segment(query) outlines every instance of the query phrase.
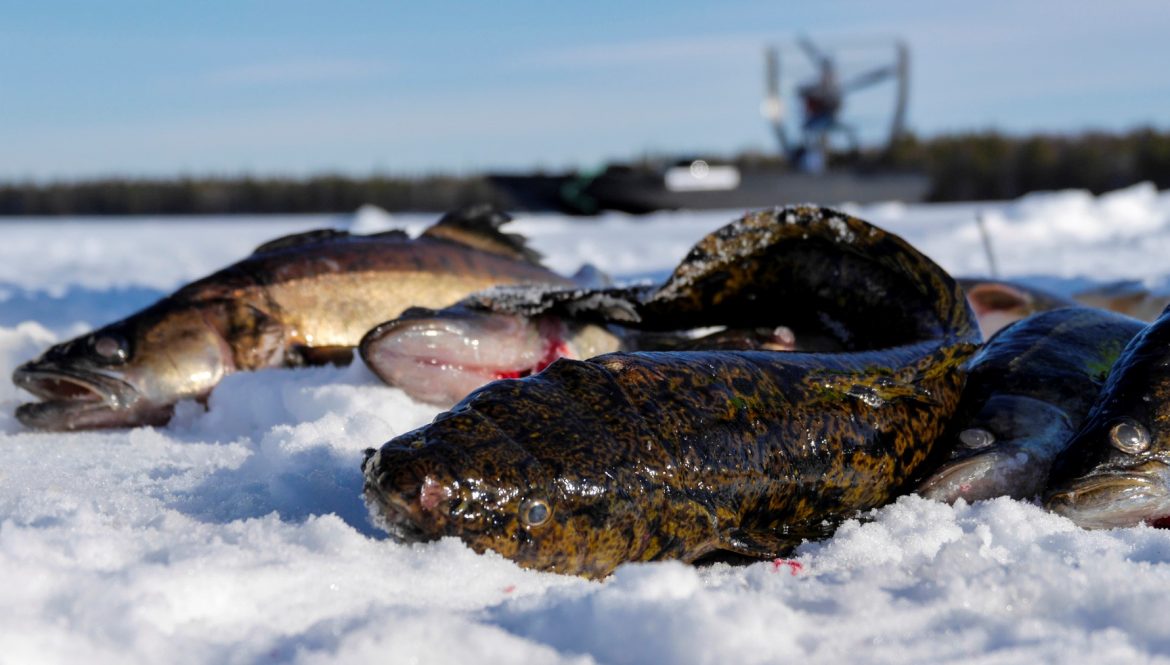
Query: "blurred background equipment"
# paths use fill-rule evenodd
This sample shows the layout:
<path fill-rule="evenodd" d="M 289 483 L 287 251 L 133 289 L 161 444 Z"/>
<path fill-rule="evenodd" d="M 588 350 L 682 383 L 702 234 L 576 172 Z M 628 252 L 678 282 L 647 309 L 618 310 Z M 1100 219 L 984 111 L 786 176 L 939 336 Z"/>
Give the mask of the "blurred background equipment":
<path fill-rule="evenodd" d="M 644 213 L 662 209 L 707 209 L 763 207 L 803 201 L 849 201 L 863 203 L 887 200 L 922 201 L 930 189 L 929 177 L 919 170 L 894 168 L 889 160 L 893 145 L 903 136 L 908 97 L 909 49 L 899 40 L 847 42 L 826 47 L 804 37 L 765 48 L 765 97 L 761 109 L 777 139 L 780 154 L 772 158 L 723 160 L 710 156 L 646 160 L 636 164 L 613 163 L 597 171 L 553 175 L 535 174 L 496 174 L 490 179 L 512 198 L 513 207 L 558 210 L 575 214 L 590 214 L 605 210 Z M 790 136 L 786 107 L 800 107 L 799 130 Z M 848 99 L 857 99 L 858 112 L 845 104 Z M 782 66 L 793 74 L 790 80 L 781 76 Z M 888 88 L 885 95 L 871 93 L 880 87 Z"/>

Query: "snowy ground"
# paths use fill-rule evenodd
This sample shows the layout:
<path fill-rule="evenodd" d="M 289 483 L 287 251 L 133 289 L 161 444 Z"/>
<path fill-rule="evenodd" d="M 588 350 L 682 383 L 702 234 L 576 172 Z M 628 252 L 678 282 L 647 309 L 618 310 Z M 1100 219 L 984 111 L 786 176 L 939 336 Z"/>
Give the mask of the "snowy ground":
<path fill-rule="evenodd" d="M 361 215 L 230 219 L 0 222 L 0 663 L 132 663 L 377 662 L 549 663 L 964 662 L 993 663 L 1170 661 L 1170 532 L 1144 528 L 1089 533 L 1028 503 L 1004 499 L 952 507 L 910 496 L 844 526 L 829 540 L 804 544 L 790 561 L 696 569 L 676 563 L 625 566 L 604 583 L 525 571 L 494 555 L 477 556 L 455 540 L 408 547 L 388 542 L 368 524 L 360 496 L 360 451 L 429 421 L 436 411 L 380 385 L 362 366 L 232 375 L 214 392 L 208 411 L 186 404 L 169 427 L 67 435 L 24 432 L 11 413 L 24 397 L 5 379 L 14 367 L 56 341 L 130 313 L 181 284 L 241 257 L 264 239 L 325 224 L 370 231 L 397 224 L 418 231 L 431 216 L 386 217 L 367 210 Z M 1037 194 L 1009 204 L 863 207 L 849 210 L 900 233 L 958 275 L 988 270 L 973 218 L 984 213 L 1003 273 L 1062 291 L 1125 277 L 1170 290 L 1170 194 L 1137 187 L 1096 198 L 1082 193 Z M 585 260 L 627 278 L 663 273 L 704 233 L 732 219 L 733 213 L 670 213 L 635 219 L 617 215 L 578 222 L 555 216 L 526 217 L 516 224 L 559 271 L 570 272 Z"/>

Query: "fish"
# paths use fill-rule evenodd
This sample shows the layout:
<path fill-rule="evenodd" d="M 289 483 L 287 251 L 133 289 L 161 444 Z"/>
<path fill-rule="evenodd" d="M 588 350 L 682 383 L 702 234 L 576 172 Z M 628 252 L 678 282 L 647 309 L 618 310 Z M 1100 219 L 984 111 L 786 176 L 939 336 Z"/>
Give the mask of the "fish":
<path fill-rule="evenodd" d="M 1074 300 L 1086 306 L 1097 307 L 1125 314 L 1147 322 L 1154 322 L 1170 302 L 1170 294 L 1153 292 L 1140 281 L 1122 280 L 1079 291 L 1072 296 Z"/>
<path fill-rule="evenodd" d="M 1043 493 L 1054 458 L 1063 450 L 1085 418 L 1112 367 L 1126 344 L 1146 326 L 1141 321 L 1116 313 L 1084 307 L 1071 307 L 1039 313 L 1011 324 L 990 339 L 966 364 L 967 382 L 954 419 L 938 445 L 940 450 L 951 449 L 948 458 L 916 490 L 921 496 L 950 503 L 962 498 L 969 502 L 1003 496 L 1024 500 Z"/>
<path fill-rule="evenodd" d="M 41 400 L 18 406 L 15 417 L 26 427 L 48 431 L 166 424 L 180 399 L 204 400 L 226 375 L 239 371 L 349 361 L 357 344 L 369 329 L 415 305 L 441 307 L 457 301 L 470 293 L 503 283 L 571 283 L 540 264 L 538 255 L 518 236 L 499 230 L 511 218 L 489 206 L 472 206 L 449 213 L 414 239 L 400 230 L 362 236 L 327 228 L 280 238 L 261 245 L 249 257 L 194 282 L 129 317 L 52 347 L 14 371 L 13 383 Z"/>
<path fill-rule="evenodd" d="M 675 559 L 690 562 L 723 554 L 760 558 L 778 556 L 806 537 L 824 533 L 826 523 L 887 502 L 902 491 L 926 459 L 958 403 L 965 376 L 959 368 L 983 340 L 960 286 L 943 270 L 902 239 L 849 215 L 813 205 L 752 212 L 701 239 L 664 283 L 612 310 L 627 310 L 648 330 L 684 330 L 715 324 L 738 330 L 770 326 L 779 317 L 796 333 L 832 336 L 844 350 L 836 353 L 706 350 L 614 352 L 583 360 L 559 359 L 532 376 L 489 382 L 426 425 L 366 451 L 363 492 L 376 522 L 395 539 L 409 542 L 456 536 L 476 552 L 494 551 L 527 568 L 602 579 L 624 562 Z"/>
<path fill-rule="evenodd" d="M 1108 528 L 1134 526 L 1143 523 L 1164 526 L 1170 523 L 1170 311 L 1164 311 L 1161 316 L 1132 339 L 1112 368 L 1085 421 L 1053 464 L 1044 501 L 1046 508 L 1085 528 Z"/>
<path fill-rule="evenodd" d="M 489 311 L 460 305 L 439 310 L 419 307 L 410 308 L 397 318 L 374 327 L 359 341 L 359 353 L 368 368 L 386 384 L 400 388 L 416 401 L 449 407 L 475 389 L 493 380 L 524 377 L 539 372 L 559 358 L 583 358 L 618 350 L 623 345 L 620 337 L 603 326 L 578 321 L 562 316 L 530 316 Z"/>
<path fill-rule="evenodd" d="M 631 304 L 641 296 L 640 288 L 578 288 L 509 285 L 489 289 L 441 310 L 415 307 L 369 331 L 359 343 L 359 354 L 371 371 L 388 385 L 398 387 L 418 401 L 449 408 L 469 392 L 493 380 L 525 377 L 539 372 L 559 358 L 583 359 L 615 351 L 685 349 L 796 350 L 795 333 L 785 326 L 732 330 L 717 326 L 683 331 L 643 331 Z"/>
<path fill-rule="evenodd" d="M 1016 282 L 968 277 L 961 277 L 957 279 L 962 286 L 977 318 L 983 337 L 988 340 L 997 332 L 1009 324 L 1037 313 L 1077 305 L 1075 300 L 1037 288 Z"/>

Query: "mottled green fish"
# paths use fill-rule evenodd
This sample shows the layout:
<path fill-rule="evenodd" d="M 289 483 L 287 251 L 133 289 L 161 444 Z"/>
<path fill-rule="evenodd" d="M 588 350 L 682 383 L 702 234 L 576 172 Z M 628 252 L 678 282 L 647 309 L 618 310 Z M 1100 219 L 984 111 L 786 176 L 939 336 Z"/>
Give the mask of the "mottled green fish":
<path fill-rule="evenodd" d="M 898 237 L 842 213 L 815 207 L 792 207 L 749 214 L 699 241 L 664 285 L 630 300 L 627 310 L 642 329 L 667 331 L 719 325 L 734 329 L 767 328 L 781 322 L 795 331 L 834 339 L 844 352 L 696 351 L 613 353 L 582 361 L 559 360 L 535 376 L 489 383 L 425 426 L 369 451 L 364 466 L 366 497 L 388 532 L 407 541 L 457 536 L 477 551 L 494 550 L 526 567 L 602 578 L 623 562 L 668 559 L 689 561 L 720 552 L 757 557 L 775 556 L 828 521 L 888 502 L 918 471 L 957 405 L 965 376 L 959 369 L 981 340 L 962 290 L 943 270 Z"/>

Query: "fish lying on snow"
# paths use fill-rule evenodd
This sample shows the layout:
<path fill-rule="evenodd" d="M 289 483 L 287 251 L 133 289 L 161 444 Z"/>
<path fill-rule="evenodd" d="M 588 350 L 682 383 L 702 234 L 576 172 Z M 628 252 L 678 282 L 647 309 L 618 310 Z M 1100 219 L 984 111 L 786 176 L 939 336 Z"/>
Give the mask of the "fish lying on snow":
<path fill-rule="evenodd" d="M 440 307 L 492 285 L 517 282 L 567 284 L 567 280 L 545 269 L 517 235 L 502 233 L 498 228 L 510 218 L 488 207 L 478 206 L 451 213 L 413 240 L 400 230 L 362 236 L 335 230 L 321 230 L 285 237 L 262 245 L 248 258 L 188 285 L 134 315 L 47 350 L 42 356 L 15 369 L 13 382 L 44 401 L 21 405 L 15 415 L 27 427 L 56 430 L 166 423 L 177 400 L 204 397 L 227 373 L 277 366 L 292 366 L 352 358 L 352 349 L 369 329 L 413 305 Z"/>
<path fill-rule="evenodd" d="M 1087 528 L 1107 528 L 1135 525 L 1141 523 L 1163 524 L 1170 520 L 1170 312 L 1163 312 L 1162 316 L 1143 330 L 1126 346 L 1110 373 L 1086 420 L 1066 449 L 1056 460 L 1049 481 L 1045 506 Z"/>
<path fill-rule="evenodd" d="M 1042 493 L 1054 458 L 1062 451 L 1086 415 L 1121 350 L 1146 325 L 1135 319 L 1097 309 L 1073 307 L 1036 314 L 1006 327 L 983 346 L 967 364 L 968 378 L 956 417 L 938 446 L 952 448 L 949 460 L 920 485 L 918 492 L 926 497 L 951 502 L 961 497 L 969 501 L 1004 496 L 1027 499 Z"/>
<path fill-rule="evenodd" d="M 807 347 L 811 340 L 805 339 L 799 348 L 793 332 L 784 325 L 757 329 L 709 329 L 674 331 L 644 330 L 654 322 L 641 319 L 628 307 L 646 291 L 640 287 L 596 289 L 500 286 L 472 295 L 458 304 L 439 310 L 413 307 L 398 318 L 375 327 L 362 340 L 358 348 L 367 366 L 388 385 L 397 386 L 415 399 L 448 408 L 473 390 L 495 379 L 525 377 L 539 372 L 559 358 L 583 359 L 614 351 L 691 349 L 788 350 Z"/>
<path fill-rule="evenodd" d="M 843 353 L 696 351 L 613 353 L 583 361 L 559 360 L 532 377 L 489 383 L 425 426 L 367 452 L 364 493 L 380 523 L 395 537 L 415 541 L 456 535 L 477 551 L 494 550 L 526 567 L 602 578 L 623 562 L 673 558 L 689 561 L 721 551 L 754 557 L 776 556 L 804 535 L 821 531 L 823 521 L 888 502 L 919 469 L 957 404 L 965 375 L 957 369 L 981 341 L 962 290 L 944 271 L 898 237 L 849 216 L 819 207 L 794 207 L 750 214 L 702 239 L 662 286 L 629 303 L 627 309 L 647 328 L 686 330 L 705 324 L 740 329 L 766 328 L 780 318 L 800 337 L 810 332 L 839 340 Z"/>

